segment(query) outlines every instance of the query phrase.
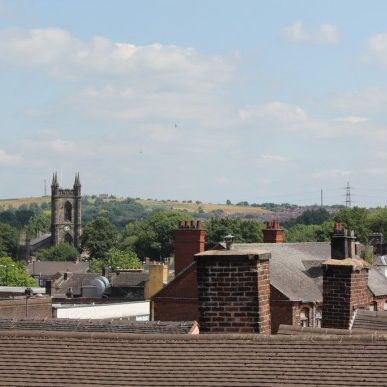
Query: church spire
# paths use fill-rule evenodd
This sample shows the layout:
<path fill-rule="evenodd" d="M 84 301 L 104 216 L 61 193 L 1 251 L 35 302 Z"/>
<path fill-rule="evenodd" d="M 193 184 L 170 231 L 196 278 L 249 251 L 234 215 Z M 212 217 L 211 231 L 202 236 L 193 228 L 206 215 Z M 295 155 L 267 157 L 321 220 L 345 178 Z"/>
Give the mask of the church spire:
<path fill-rule="evenodd" d="M 80 187 L 81 185 L 80 180 L 79 173 L 78 171 L 75 175 L 74 187 Z"/>
<path fill-rule="evenodd" d="M 54 174 L 53 172 L 53 177 L 51 186 L 54 187 L 59 187 L 58 181 L 57 178 L 57 172 L 55 172 Z"/>

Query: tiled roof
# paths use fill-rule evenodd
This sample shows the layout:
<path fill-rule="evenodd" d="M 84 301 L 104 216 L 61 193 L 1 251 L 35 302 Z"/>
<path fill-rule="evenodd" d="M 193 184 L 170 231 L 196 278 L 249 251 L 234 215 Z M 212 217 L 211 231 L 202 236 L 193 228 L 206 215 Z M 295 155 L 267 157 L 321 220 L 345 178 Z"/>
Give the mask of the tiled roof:
<path fill-rule="evenodd" d="M 304 327 L 298 326 L 289 325 L 281 324 L 278 330 L 277 334 L 280 335 L 341 335 L 339 336 L 348 335 L 368 335 L 371 333 L 377 333 L 368 331 L 370 330 L 359 329 L 351 330 L 345 329 L 323 328 Z"/>
<path fill-rule="evenodd" d="M 11 330 L 29 330 L 52 331 L 87 332 L 101 332 L 124 333 L 138 333 L 136 334 L 146 333 L 184 334 L 191 333 L 197 326 L 196 321 L 174 322 L 148 321 L 138 322 L 127 319 L 113 319 L 93 320 L 71 319 L 8 319 L 0 318 L 0 331 Z"/>
<path fill-rule="evenodd" d="M 379 331 L 387 331 L 387 311 L 378 311 L 358 310 L 355 316 L 354 322 L 351 330 L 362 329 L 372 330 Z"/>
<path fill-rule="evenodd" d="M 59 272 L 60 273 L 68 272 L 75 273 L 86 273 L 90 265 L 86 262 L 80 262 L 76 263 L 74 262 L 52 261 L 36 261 L 28 264 L 28 270 L 29 274 L 38 275 L 40 274 L 44 276 L 53 275 Z"/>
<path fill-rule="evenodd" d="M 0 336 L 0 385 L 15 386 L 40 386 L 49 385 L 72 386 L 78 385 L 135 386 L 286 386 L 292 385 L 307 386 L 327 385 L 334 386 L 385 386 L 387 378 L 387 336 L 276 336 L 266 337 L 259 335 L 137 335 L 122 334 L 14 331 L 1 331 Z"/>

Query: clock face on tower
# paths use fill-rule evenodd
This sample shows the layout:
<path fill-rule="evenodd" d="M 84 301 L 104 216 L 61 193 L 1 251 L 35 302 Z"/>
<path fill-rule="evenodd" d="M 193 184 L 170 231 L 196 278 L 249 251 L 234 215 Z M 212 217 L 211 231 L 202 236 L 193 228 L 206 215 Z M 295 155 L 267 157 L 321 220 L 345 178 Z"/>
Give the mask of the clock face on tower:
<path fill-rule="evenodd" d="M 70 231 L 71 227 L 70 229 L 70 226 L 66 225 L 64 228 L 64 231 L 67 231 L 65 232 Z"/>

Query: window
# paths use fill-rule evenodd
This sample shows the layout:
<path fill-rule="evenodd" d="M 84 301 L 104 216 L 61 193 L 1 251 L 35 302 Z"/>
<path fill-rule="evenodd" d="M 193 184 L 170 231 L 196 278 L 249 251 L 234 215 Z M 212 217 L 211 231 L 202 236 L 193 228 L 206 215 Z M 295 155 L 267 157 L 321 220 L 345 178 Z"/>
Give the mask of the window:
<path fill-rule="evenodd" d="M 73 243 L 73 239 L 71 235 L 67 233 L 66 235 L 65 233 L 64 241 L 69 244 L 72 245 Z"/>
<path fill-rule="evenodd" d="M 65 205 L 64 211 L 65 211 L 64 218 L 65 216 L 65 221 L 72 221 L 72 206 L 70 202 L 66 202 Z"/>
<path fill-rule="evenodd" d="M 307 308 L 302 308 L 300 314 L 300 326 L 303 327 L 308 327 L 309 325 L 309 309 Z"/>
<path fill-rule="evenodd" d="M 315 319 L 315 326 L 319 328 L 321 328 L 322 316 L 322 312 L 321 308 L 317 308 L 316 310 Z"/>

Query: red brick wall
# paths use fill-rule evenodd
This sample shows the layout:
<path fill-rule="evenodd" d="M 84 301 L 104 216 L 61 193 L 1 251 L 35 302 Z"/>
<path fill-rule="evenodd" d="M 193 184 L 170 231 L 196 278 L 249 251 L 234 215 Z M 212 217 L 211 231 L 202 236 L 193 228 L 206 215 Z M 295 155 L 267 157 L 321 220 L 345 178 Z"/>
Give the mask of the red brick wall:
<path fill-rule="evenodd" d="M 348 329 L 354 308 L 367 307 L 370 301 L 368 290 L 368 270 L 364 269 L 354 271 L 352 266 L 328 265 L 323 277 L 323 296 L 322 327 L 327 328 L 331 328 Z"/>
<path fill-rule="evenodd" d="M 196 268 L 196 264 L 194 264 L 189 268 L 178 276 L 152 298 L 153 312 L 153 319 L 160 321 L 185 321 L 194 320 L 198 321 L 197 281 Z"/>
<path fill-rule="evenodd" d="M 192 300 L 184 299 L 159 299 L 153 303 L 153 319 L 156 321 L 199 321 L 198 304 L 197 299 Z"/>
<path fill-rule="evenodd" d="M 293 325 L 293 303 L 286 297 L 280 292 L 275 288 L 271 286 L 270 308 L 271 316 L 271 333 L 276 334 L 280 325 L 280 324 Z"/>
<path fill-rule="evenodd" d="M 203 252 L 205 248 L 205 231 L 200 229 L 187 229 L 183 228 L 175 231 L 175 243 L 174 241 L 175 255 L 174 261 L 175 269 L 175 275 L 176 275 L 194 261 L 194 255 L 200 252 Z"/>
<path fill-rule="evenodd" d="M 201 256 L 197 257 L 198 291 L 200 332 L 245 332 L 270 334 L 270 312 L 269 299 L 270 295 L 269 274 L 269 260 L 259 261 L 257 255 L 251 259 L 247 256 Z"/>
<path fill-rule="evenodd" d="M 47 297 L 41 298 L 29 298 L 26 304 L 26 300 L 23 296 L 22 298 L 2 300 L 0 300 L 0 318 L 8 317 L 11 318 L 23 318 L 27 317 L 34 318 L 52 318 L 52 305 L 51 298 Z"/>

